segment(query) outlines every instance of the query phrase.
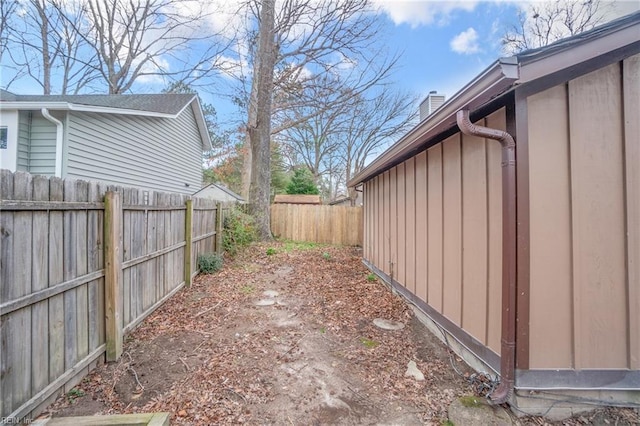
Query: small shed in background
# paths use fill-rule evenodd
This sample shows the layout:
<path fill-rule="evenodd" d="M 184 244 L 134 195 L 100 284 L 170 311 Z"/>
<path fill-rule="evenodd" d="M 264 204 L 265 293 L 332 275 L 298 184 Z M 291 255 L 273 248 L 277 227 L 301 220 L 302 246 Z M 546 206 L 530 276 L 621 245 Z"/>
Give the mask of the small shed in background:
<path fill-rule="evenodd" d="M 210 199 L 218 201 L 224 203 L 239 203 L 244 205 L 245 201 L 242 197 L 223 185 L 214 183 L 211 183 L 198 191 L 192 194 L 194 197 Z"/>
<path fill-rule="evenodd" d="M 414 304 L 437 335 L 446 332 L 452 348 L 477 369 L 500 378 L 500 385 L 491 397 L 525 412 L 562 416 L 594 404 L 638 406 L 640 397 L 640 42 L 640 12 L 542 48 L 499 59 L 349 181 L 349 186 L 364 185 L 364 263 Z"/>

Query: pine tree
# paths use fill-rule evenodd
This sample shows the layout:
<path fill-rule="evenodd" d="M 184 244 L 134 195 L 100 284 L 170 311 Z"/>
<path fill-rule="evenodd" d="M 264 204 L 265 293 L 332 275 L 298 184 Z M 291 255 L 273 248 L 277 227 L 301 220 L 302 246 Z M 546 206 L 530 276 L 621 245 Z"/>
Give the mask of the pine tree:
<path fill-rule="evenodd" d="M 293 175 L 289 184 L 287 187 L 287 194 L 305 194 L 318 195 L 319 191 L 317 186 L 314 181 L 311 173 L 308 168 L 304 167 L 299 167 L 294 170 L 294 175 Z"/>

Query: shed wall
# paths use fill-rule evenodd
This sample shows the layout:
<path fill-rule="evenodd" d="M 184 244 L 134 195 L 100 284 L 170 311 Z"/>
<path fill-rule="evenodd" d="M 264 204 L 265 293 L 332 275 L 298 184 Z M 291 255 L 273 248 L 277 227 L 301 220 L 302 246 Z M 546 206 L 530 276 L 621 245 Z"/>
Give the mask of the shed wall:
<path fill-rule="evenodd" d="M 364 187 L 365 205 L 365 222 L 364 253 L 365 259 L 458 326 L 468 334 L 497 354 L 500 350 L 501 263 L 502 250 L 501 237 L 502 188 L 501 183 L 501 149 L 498 142 L 459 134 L 455 135 L 366 182 Z M 503 108 L 477 124 L 506 129 L 505 113 Z"/>
<path fill-rule="evenodd" d="M 640 219 L 640 181 L 638 170 L 640 155 L 638 88 L 640 84 L 640 55 L 632 57 L 530 97 L 527 102 L 529 128 L 530 196 L 530 259 L 531 265 L 530 368 L 640 368 L 639 351 L 640 337 L 638 311 L 640 307 L 639 251 Z"/>
<path fill-rule="evenodd" d="M 527 101 L 528 121 L 530 213 L 530 368 L 622 368 L 640 369 L 640 203 L 640 136 L 638 124 L 640 120 L 640 54 L 529 97 Z"/>
<path fill-rule="evenodd" d="M 66 176 L 150 189 L 186 193 L 190 194 L 201 187 L 202 177 L 202 144 L 192 108 L 188 107 L 175 119 L 123 115 L 88 113 L 70 113 L 68 123 L 68 143 L 66 159 Z"/>

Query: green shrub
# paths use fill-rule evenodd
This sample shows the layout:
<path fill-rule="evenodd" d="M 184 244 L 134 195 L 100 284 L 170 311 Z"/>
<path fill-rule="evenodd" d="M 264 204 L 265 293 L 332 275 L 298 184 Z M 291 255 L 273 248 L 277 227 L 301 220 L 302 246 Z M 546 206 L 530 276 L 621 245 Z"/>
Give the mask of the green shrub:
<path fill-rule="evenodd" d="M 367 280 L 371 282 L 373 282 L 377 280 L 377 278 L 375 274 L 371 273 L 370 272 L 367 276 Z"/>
<path fill-rule="evenodd" d="M 201 272 L 206 274 L 210 274 L 216 272 L 222 268 L 223 264 L 223 257 L 216 253 L 205 253 L 199 255 L 197 261 L 198 267 Z"/>
<path fill-rule="evenodd" d="M 247 246 L 257 239 L 257 235 L 253 218 L 239 209 L 234 207 L 225 213 L 223 225 L 224 227 L 222 242 L 224 250 L 232 256 L 236 255 L 239 250 Z"/>
<path fill-rule="evenodd" d="M 277 252 L 275 248 L 271 248 L 271 247 L 266 250 L 266 254 L 269 256 L 276 254 Z"/>

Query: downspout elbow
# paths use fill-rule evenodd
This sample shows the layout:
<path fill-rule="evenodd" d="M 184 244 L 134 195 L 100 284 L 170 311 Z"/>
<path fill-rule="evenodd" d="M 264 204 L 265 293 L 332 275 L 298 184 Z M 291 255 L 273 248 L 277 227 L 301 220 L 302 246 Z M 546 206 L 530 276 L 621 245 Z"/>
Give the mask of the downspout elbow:
<path fill-rule="evenodd" d="M 473 124 L 470 120 L 469 110 L 458 110 L 456 117 L 458 126 L 464 134 L 474 135 L 499 141 L 504 148 L 511 150 L 515 150 L 515 142 L 513 137 L 507 132 L 502 130 L 490 128 Z"/>
<path fill-rule="evenodd" d="M 62 161 L 63 155 L 62 151 L 63 145 L 63 123 L 59 120 L 51 115 L 47 108 L 42 108 L 41 112 L 44 118 L 56 125 L 56 140 L 55 163 L 55 171 L 54 173 L 56 177 L 62 177 Z"/>
<path fill-rule="evenodd" d="M 457 112 L 457 124 L 463 134 L 482 137 L 499 141 L 502 147 L 502 278 L 502 304 L 500 370 L 501 381 L 498 387 L 488 398 L 492 404 L 501 404 L 507 402 L 512 396 L 515 384 L 516 325 L 517 317 L 516 313 L 517 303 L 516 292 L 517 262 L 516 251 L 517 247 L 516 210 L 516 146 L 514 138 L 506 131 L 476 125 L 471 123 L 468 110 L 461 110 Z"/>

